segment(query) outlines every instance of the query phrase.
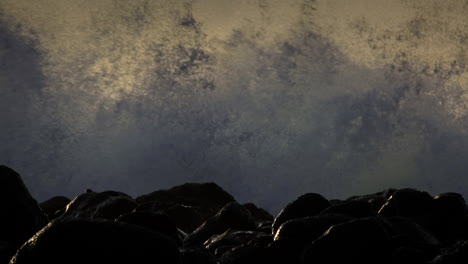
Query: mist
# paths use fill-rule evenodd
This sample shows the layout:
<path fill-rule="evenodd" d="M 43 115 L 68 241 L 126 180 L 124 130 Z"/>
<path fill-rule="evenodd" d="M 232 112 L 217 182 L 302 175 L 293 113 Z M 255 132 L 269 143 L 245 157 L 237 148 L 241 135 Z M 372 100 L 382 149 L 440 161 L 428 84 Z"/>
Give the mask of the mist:
<path fill-rule="evenodd" d="M 0 162 L 19 171 L 34 196 L 40 201 L 55 195 L 75 196 L 85 189 L 124 191 L 134 196 L 188 182 L 216 182 L 242 202 L 251 201 L 273 212 L 304 192 L 318 192 L 331 199 L 379 191 L 386 188 L 416 187 L 434 194 L 451 191 L 467 194 L 466 162 L 468 158 L 467 36 L 466 6 L 460 1 L 447 1 L 442 9 L 433 1 L 393 1 L 381 7 L 361 0 L 344 14 L 342 1 L 235 1 L 131 1 L 14 1 L 4 0 L 0 5 Z"/>

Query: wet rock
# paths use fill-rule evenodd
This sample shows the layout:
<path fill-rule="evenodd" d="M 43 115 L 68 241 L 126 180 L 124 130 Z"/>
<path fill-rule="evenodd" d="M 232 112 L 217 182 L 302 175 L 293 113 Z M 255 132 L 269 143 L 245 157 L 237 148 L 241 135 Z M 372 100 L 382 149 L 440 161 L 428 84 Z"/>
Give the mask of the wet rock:
<path fill-rule="evenodd" d="M 121 222 L 140 226 L 144 227 L 159 233 L 165 235 L 173 240 L 176 244 L 180 246 L 182 245 L 182 241 L 179 236 L 179 233 L 175 224 L 167 215 L 148 212 L 132 212 L 120 216 L 115 220 Z"/>
<path fill-rule="evenodd" d="M 181 263 L 179 251 L 176 245 L 171 239 L 142 227 L 103 219 L 95 220 L 71 218 L 59 218 L 50 223 L 20 248 L 9 264 L 47 263 L 52 264 L 58 263 L 77 264 L 86 263 L 90 264 L 115 263 L 158 263 L 177 264 Z"/>
<path fill-rule="evenodd" d="M 40 207 L 44 213 L 48 216 L 49 220 L 52 220 L 64 213 L 65 208 L 71 200 L 69 198 L 62 196 L 55 196 L 39 204 Z"/>
<path fill-rule="evenodd" d="M 68 204 L 62 217 L 74 217 L 94 219 L 100 218 L 113 220 L 123 214 L 130 212 L 136 208 L 137 204 L 131 197 L 121 192 L 109 191 L 103 192 L 89 192 L 81 194 Z"/>
<path fill-rule="evenodd" d="M 288 204 L 278 215 L 275 219 L 272 228 L 273 234 L 275 234 L 279 227 L 285 222 L 293 219 L 305 217 L 318 215 L 322 211 L 330 206 L 330 202 L 322 196 L 318 194 L 312 193 L 308 193 L 301 196 L 294 201 Z"/>
<path fill-rule="evenodd" d="M 312 242 L 318 238 L 323 235 L 324 232 L 334 225 L 348 222 L 354 219 L 353 218 L 345 215 L 321 215 L 317 216 L 309 217 L 295 219 L 288 221 L 281 225 L 274 237 L 274 240 L 293 240 L 298 242 L 301 244 L 307 244 Z"/>
<path fill-rule="evenodd" d="M 203 216 L 198 212 L 198 208 L 196 207 L 178 204 L 173 202 L 163 202 L 153 201 L 155 202 L 150 202 L 139 205 L 134 211 L 151 212 L 160 213 L 168 215 L 171 220 L 182 230 L 187 233 L 191 233 L 203 223 Z"/>
<path fill-rule="evenodd" d="M 209 250 L 201 248 L 194 248 L 190 249 L 183 249 L 181 250 L 182 262 L 184 264 L 217 264 L 217 259 L 211 254 Z"/>
<path fill-rule="evenodd" d="M 255 230 L 255 223 L 253 218 L 249 211 L 243 206 L 235 202 L 232 202 L 222 208 L 217 214 L 206 221 L 198 228 L 185 239 L 184 245 L 188 247 L 199 245 L 201 245 L 212 236 L 223 233 L 229 229 L 243 231 L 251 231 Z"/>
<path fill-rule="evenodd" d="M 464 199 L 460 194 L 452 193 L 445 193 L 434 197 L 433 204 L 433 208 L 429 229 L 433 234 L 441 240 L 450 243 L 460 240 L 468 240 L 468 215 L 467 206 Z"/>
<path fill-rule="evenodd" d="M 428 194 L 429 193 L 407 188 L 409 189 L 402 189 L 395 191 L 392 195 L 379 211 L 379 214 L 385 217 L 398 216 L 409 218 L 413 220 L 419 224 L 426 227 L 429 225 L 432 211 L 434 203 L 432 197 Z"/>
<path fill-rule="evenodd" d="M 270 259 L 269 260 L 265 250 L 267 249 L 256 247 L 248 244 L 244 244 L 237 247 L 235 247 L 229 250 L 224 254 L 220 257 L 219 262 L 221 264 L 247 264 L 268 263 L 272 263 Z M 277 263 L 279 262 L 272 262 Z"/>
<path fill-rule="evenodd" d="M 256 240 L 261 240 L 264 236 L 270 243 L 272 240 L 271 236 L 260 232 L 252 231 L 238 231 L 228 230 L 221 234 L 212 236 L 211 238 L 204 242 L 204 246 L 212 252 L 217 256 L 221 256 L 227 251 L 231 249 L 250 242 Z"/>
<path fill-rule="evenodd" d="M 457 264 L 468 263 L 468 241 L 461 241 L 457 243 L 456 243 L 451 247 L 446 249 L 443 253 L 436 257 L 430 264 Z"/>
<path fill-rule="evenodd" d="M 0 241 L 3 241 L 4 251 L 8 252 L 8 247 L 15 248 L 22 244 L 39 230 L 47 224 L 48 220 L 46 216 L 39 207 L 37 201 L 33 198 L 31 196 L 27 188 L 24 184 L 19 174 L 13 170 L 5 166 L 0 166 Z"/>
<path fill-rule="evenodd" d="M 136 201 L 140 204 L 157 201 L 160 202 L 168 202 L 197 208 L 198 213 L 202 216 L 202 221 L 204 221 L 215 214 L 224 206 L 229 203 L 234 201 L 234 198 L 228 193 L 224 191 L 221 187 L 214 183 L 205 183 L 201 184 L 197 183 L 188 183 L 182 185 L 176 186 L 168 190 L 160 190 L 136 198 Z"/>
<path fill-rule="evenodd" d="M 303 258 L 303 263 L 312 263 L 316 264 L 329 263 L 387 263 L 390 253 L 388 252 L 389 240 L 389 235 L 381 223 L 374 218 L 362 218 L 345 223 L 335 225 L 325 232 L 323 236 L 316 240 L 305 250 Z"/>
<path fill-rule="evenodd" d="M 266 222 L 272 222 L 274 219 L 272 215 L 270 213 L 263 209 L 256 206 L 255 204 L 251 203 L 247 203 L 243 206 L 247 208 L 254 218 L 257 224 L 258 224 Z"/>
<path fill-rule="evenodd" d="M 387 219 L 391 226 L 390 230 L 392 234 L 391 245 L 390 247 L 393 251 L 392 257 L 393 263 L 426 263 L 434 258 L 439 252 L 440 242 L 428 231 L 423 227 L 411 220 L 411 219 L 399 217 L 394 217 Z"/>
<path fill-rule="evenodd" d="M 321 214 L 340 214 L 349 216 L 355 218 L 363 218 L 375 216 L 377 213 L 372 207 L 368 201 L 364 200 L 347 200 L 342 202 L 336 203 L 330 206 L 321 212 Z"/>

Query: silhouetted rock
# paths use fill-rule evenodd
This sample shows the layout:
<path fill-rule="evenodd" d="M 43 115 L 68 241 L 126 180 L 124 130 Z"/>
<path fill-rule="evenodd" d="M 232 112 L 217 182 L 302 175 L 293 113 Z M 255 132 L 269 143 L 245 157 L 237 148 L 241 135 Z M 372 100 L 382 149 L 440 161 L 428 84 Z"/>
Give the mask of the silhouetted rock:
<path fill-rule="evenodd" d="M 140 204 L 157 201 L 160 202 L 168 202 L 197 208 L 198 212 L 202 217 L 202 221 L 204 221 L 218 212 L 222 207 L 231 202 L 235 201 L 234 198 L 215 183 L 205 183 L 201 184 L 197 183 L 189 183 L 177 186 L 176 186 L 168 190 L 160 190 L 136 198 L 136 201 Z"/>
<path fill-rule="evenodd" d="M 288 204 L 278 215 L 275 219 L 272 228 L 273 234 L 275 234 L 278 228 L 285 222 L 289 220 L 310 216 L 314 216 L 318 214 L 325 209 L 330 206 L 330 202 L 322 196 L 318 194 L 313 193 L 309 193 L 301 196 L 294 201 Z"/>
<path fill-rule="evenodd" d="M 468 215 L 467 206 L 464 199 L 460 194 L 452 193 L 445 193 L 434 197 L 433 204 L 433 208 L 429 226 L 429 230 L 437 237 L 443 241 L 448 242 L 454 242 L 458 240 L 468 240 Z"/>
<path fill-rule="evenodd" d="M 94 219 L 99 218 L 112 220 L 123 214 L 130 212 L 136 208 L 137 204 L 131 197 L 121 192 L 109 191 L 103 192 L 89 192 L 81 194 L 69 203 L 62 217 L 76 217 Z"/>
<path fill-rule="evenodd" d="M 303 264 L 347 263 L 356 264 L 453 264 L 468 263 L 468 208 L 461 194 L 445 193 L 432 198 L 428 193 L 412 189 L 391 189 L 376 193 L 329 201 L 319 194 L 309 193 L 301 196 L 286 206 L 275 219 L 266 211 L 251 203 L 240 205 L 227 193 L 214 183 L 200 184 L 185 184 L 139 197 L 138 202 L 124 193 L 112 191 L 98 193 L 88 190 L 71 201 L 65 197 L 54 197 L 38 205 L 31 196 L 17 173 L 6 167 L 0 165 L 0 208 L 2 213 L 0 229 L 0 264 L 8 263 L 11 257 L 16 253 L 10 264 L 53 263 L 118 263 L 245 264 L 272 263 Z M 48 218 L 43 211 L 53 219 L 47 226 Z"/>
<path fill-rule="evenodd" d="M 212 252 L 217 256 L 221 256 L 227 251 L 233 248 L 241 245 L 246 244 L 252 241 L 262 239 L 265 237 L 269 242 L 273 241 L 270 235 L 264 233 L 253 231 L 238 231 L 228 230 L 221 234 L 212 236 L 211 238 L 204 242 L 204 246 Z"/>
<path fill-rule="evenodd" d="M 324 234 L 324 232 L 334 225 L 348 222 L 354 219 L 354 218 L 344 215 L 320 215 L 318 216 L 299 218 L 290 220 L 281 225 L 274 237 L 274 240 L 294 240 L 302 244 L 306 244 L 312 242 Z"/>
<path fill-rule="evenodd" d="M 152 201 L 154 202 L 149 202 L 138 205 L 135 211 L 149 212 L 162 213 L 168 215 L 172 221 L 173 220 L 177 227 L 187 233 L 191 233 L 197 228 L 204 222 L 202 215 L 198 212 L 198 208 L 196 207 L 184 205 L 172 202 L 164 202 Z"/>
<path fill-rule="evenodd" d="M 142 227 L 108 220 L 92 220 L 72 218 L 59 218 L 50 223 L 25 244 L 21 248 L 9 264 L 45 263 L 50 264 L 79 264 L 126 263 L 156 263 L 177 264 L 181 263 L 179 251 L 176 245 L 171 239 Z"/>
<path fill-rule="evenodd" d="M 217 259 L 211 254 L 209 250 L 202 248 L 193 248 L 189 249 L 183 249 L 181 250 L 182 262 L 184 264 L 217 264 Z"/>
<path fill-rule="evenodd" d="M 15 248 L 21 245 L 39 230 L 47 224 L 48 220 L 46 216 L 41 210 L 36 200 L 32 198 L 27 188 L 24 184 L 19 174 L 13 170 L 5 166 L 0 166 L 0 241 L 3 241 L 1 251 L 6 252 L 10 252 L 10 248 Z"/>
<path fill-rule="evenodd" d="M 374 218 L 362 218 L 345 223 L 332 226 L 329 230 L 325 232 L 323 236 L 313 242 L 307 249 L 304 254 L 303 263 L 309 263 L 319 264 L 326 263 L 377 263 L 382 264 L 387 262 L 390 253 L 388 249 L 390 237 L 381 223 Z"/>
<path fill-rule="evenodd" d="M 434 203 L 432 197 L 428 194 L 429 193 L 407 188 L 409 189 L 402 189 L 395 191 L 389 199 L 387 203 L 383 205 L 379 212 L 379 214 L 385 217 L 398 216 L 409 218 L 421 225 L 427 227 L 430 222 L 430 219 Z"/>
<path fill-rule="evenodd" d="M 247 203 L 243 205 L 247 208 L 254 218 L 257 224 L 258 223 L 259 224 L 265 222 L 272 222 L 274 219 L 272 215 L 270 213 L 263 209 L 256 206 L 255 204 L 251 203 Z"/>
<path fill-rule="evenodd" d="M 136 225 L 147 228 L 167 236 L 175 241 L 179 246 L 182 245 L 182 240 L 180 239 L 178 231 L 176 226 L 174 223 L 167 215 L 148 212 L 132 212 L 127 214 L 122 215 L 117 218 L 116 217 L 116 221 L 123 222 Z"/>
<path fill-rule="evenodd" d="M 61 215 L 65 211 L 60 211 L 65 209 L 65 208 L 71 200 L 69 198 L 62 196 L 55 196 L 39 204 L 40 207 L 44 213 L 48 216 L 49 220 L 52 220 Z"/>
<path fill-rule="evenodd" d="M 430 264 L 457 264 L 468 263 L 468 241 L 463 241 L 465 242 L 460 242 L 453 245 L 451 248 L 445 249 L 443 253 L 435 258 Z"/>
<path fill-rule="evenodd" d="M 321 214 L 340 214 L 349 216 L 355 218 L 363 218 L 375 216 L 377 213 L 372 207 L 368 201 L 364 200 L 347 200 L 337 203 L 333 204 L 321 212 Z"/>
<path fill-rule="evenodd" d="M 232 202 L 223 207 L 217 214 L 206 221 L 198 228 L 185 239 L 184 245 L 189 247 L 192 246 L 201 245 L 213 235 L 220 234 L 224 232 L 229 229 L 238 230 L 243 230 L 247 231 L 251 230 L 255 230 L 255 223 L 253 218 L 249 211 L 243 206 L 235 202 Z"/>

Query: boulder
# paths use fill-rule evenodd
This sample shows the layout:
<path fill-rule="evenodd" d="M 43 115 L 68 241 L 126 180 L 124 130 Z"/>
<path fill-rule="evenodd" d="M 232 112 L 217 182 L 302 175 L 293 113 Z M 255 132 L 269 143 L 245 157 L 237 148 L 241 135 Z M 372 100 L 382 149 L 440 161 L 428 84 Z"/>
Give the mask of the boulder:
<path fill-rule="evenodd" d="M 449 248 L 445 249 L 443 253 L 438 256 L 432 261 L 431 260 L 430 264 L 457 264 L 468 263 L 468 241 L 459 241 Z"/>
<path fill-rule="evenodd" d="M 72 217 L 93 219 L 97 219 L 97 218 L 113 220 L 121 215 L 132 211 L 137 207 L 137 203 L 129 196 L 123 193 L 114 191 L 96 192 L 90 192 L 81 194 L 68 204 L 62 217 Z"/>
<path fill-rule="evenodd" d="M 320 213 L 326 215 L 333 214 L 337 214 L 346 215 L 355 218 L 363 218 L 375 216 L 378 213 L 373 208 L 370 202 L 361 198 L 360 200 L 348 200 L 333 204 Z"/>
<path fill-rule="evenodd" d="M 199 212 L 199 208 L 191 206 L 183 205 L 172 202 L 166 202 L 154 201 L 138 205 L 135 211 L 148 212 L 152 212 L 165 214 L 182 230 L 186 233 L 191 233 L 197 228 L 204 222 L 203 217 Z"/>
<path fill-rule="evenodd" d="M 460 194 L 454 193 L 444 193 L 433 198 L 433 209 L 430 222 L 428 229 L 437 237 L 442 241 L 448 243 L 452 243 L 461 240 L 468 240 L 468 215 L 467 206 L 464 199 Z"/>
<path fill-rule="evenodd" d="M 206 221 L 198 228 L 185 239 L 184 244 L 187 247 L 201 245 L 212 236 L 223 233 L 229 229 L 243 231 L 252 231 L 256 228 L 254 220 L 252 216 L 248 210 L 243 206 L 235 202 L 232 202 L 223 207 L 217 214 Z"/>
<path fill-rule="evenodd" d="M 216 257 L 211 254 L 209 250 L 202 248 L 192 248 L 190 249 L 182 249 L 181 252 L 182 263 L 185 264 L 216 264 L 218 263 Z"/>
<path fill-rule="evenodd" d="M 285 222 L 293 219 L 305 217 L 318 215 L 322 211 L 330 206 L 330 202 L 322 196 L 318 194 L 314 193 L 308 193 L 301 196 L 294 201 L 288 204 L 278 215 L 275 219 L 272 226 L 272 233 L 275 234 L 279 227 Z"/>
<path fill-rule="evenodd" d="M 228 230 L 221 234 L 213 236 L 204 243 L 204 246 L 212 252 L 217 256 L 221 256 L 227 251 L 231 249 L 250 242 L 256 240 L 260 240 L 265 237 L 270 242 L 272 241 L 271 236 L 260 232 L 252 231 L 238 231 Z"/>
<path fill-rule="evenodd" d="M 44 213 L 48 216 L 49 220 L 52 220 L 61 215 L 64 211 L 66 207 L 71 200 L 69 198 L 62 196 L 55 196 L 39 204 L 40 207 Z"/>
<path fill-rule="evenodd" d="M 401 189 L 394 192 L 388 200 L 381 208 L 378 213 L 384 217 L 399 216 L 409 218 L 413 220 L 419 224 L 426 227 L 429 225 L 432 211 L 434 203 L 432 197 L 426 192 L 420 191 L 413 189 L 408 188 L 406 189 Z"/>
<path fill-rule="evenodd" d="M 9 264 L 22 264 L 37 263 L 60 264 L 64 263 L 71 264 L 94 264 L 111 263 L 115 264 L 142 263 L 156 263 L 177 264 L 181 263 L 179 250 L 174 242 L 167 237 L 138 226 L 102 219 L 90 219 L 66 218 L 61 217 L 51 222 L 20 248 Z"/>
<path fill-rule="evenodd" d="M 121 222 L 136 225 L 147 228 L 151 230 L 159 233 L 165 235 L 173 240 L 177 245 L 182 246 L 182 241 L 180 237 L 179 238 L 179 233 L 175 224 L 167 215 L 148 212 L 132 212 L 120 216 L 115 220 Z"/>
<path fill-rule="evenodd" d="M 43 213 L 35 199 L 30 194 L 27 188 L 24 184 L 19 174 L 13 170 L 5 166 L 0 166 L 0 240 L 9 245 L 8 247 L 17 248 L 48 223 L 47 216 Z"/>
<path fill-rule="evenodd" d="M 390 236 L 382 224 L 375 218 L 363 218 L 340 224 L 334 225 L 329 229 L 318 239 L 313 242 L 305 251 L 303 257 L 303 263 L 312 263 L 316 264 L 329 263 L 357 263 L 364 264 L 378 263 L 383 264 L 388 262 L 390 254 L 389 247 Z"/>
<path fill-rule="evenodd" d="M 322 215 L 317 216 L 293 219 L 286 222 L 280 226 L 274 237 L 274 240 L 293 240 L 305 245 L 312 242 L 322 236 L 324 232 L 334 225 L 348 222 L 354 219 L 353 218 L 345 215 L 324 215 L 320 214 Z"/>
<path fill-rule="evenodd" d="M 136 198 L 136 201 L 140 204 L 157 201 L 160 202 L 168 202 L 196 208 L 198 212 L 202 217 L 202 221 L 204 221 L 218 212 L 222 207 L 231 202 L 235 201 L 232 196 L 215 183 L 188 183 L 182 185 L 176 186 L 168 190 L 160 190 Z"/>
<path fill-rule="evenodd" d="M 255 204 L 251 203 L 247 203 L 243 205 L 247 208 L 254 218 L 257 224 L 263 223 L 266 222 L 272 222 L 274 219 L 272 215 L 270 213 L 263 209 L 256 206 Z"/>

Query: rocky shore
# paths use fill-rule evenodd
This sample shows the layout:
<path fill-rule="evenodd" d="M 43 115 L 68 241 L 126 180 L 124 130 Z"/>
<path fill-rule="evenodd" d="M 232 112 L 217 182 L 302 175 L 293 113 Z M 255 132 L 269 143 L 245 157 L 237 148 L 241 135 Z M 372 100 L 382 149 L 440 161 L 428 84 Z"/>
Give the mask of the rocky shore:
<path fill-rule="evenodd" d="M 329 200 L 316 193 L 307 193 L 292 201 L 275 217 L 252 203 L 240 204 L 228 193 L 214 183 L 195 184 L 189 183 L 166 190 L 160 190 L 134 198 L 124 193 L 112 191 L 96 192 L 89 190 L 71 200 L 66 197 L 58 196 L 39 203 L 33 198 L 17 172 L 5 166 L 0 166 L 0 264 L 63 263 L 73 264 L 96 263 L 239 264 L 259 263 L 312 264 L 338 263 L 381 264 L 457 264 L 468 263 L 468 212 L 466 203 L 462 196 L 456 193 L 444 193 L 433 197 L 426 192 L 413 189 L 389 189 L 378 193 L 351 197 L 345 200 Z"/>

